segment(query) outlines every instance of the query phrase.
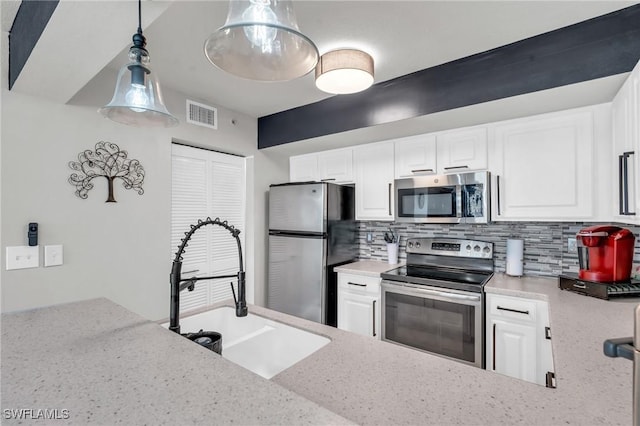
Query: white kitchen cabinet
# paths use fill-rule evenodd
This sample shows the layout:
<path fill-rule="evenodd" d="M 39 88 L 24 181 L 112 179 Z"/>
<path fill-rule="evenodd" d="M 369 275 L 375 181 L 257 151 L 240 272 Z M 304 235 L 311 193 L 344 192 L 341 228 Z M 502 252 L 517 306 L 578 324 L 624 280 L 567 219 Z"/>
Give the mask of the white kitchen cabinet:
<path fill-rule="evenodd" d="M 350 148 L 325 151 L 321 152 L 290 157 L 290 182 L 297 182 L 320 181 L 342 184 L 348 184 L 353 183 L 353 150 Z"/>
<path fill-rule="evenodd" d="M 393 207 L 394 157 L 394 141 L 387 141 L 358 146 L 353 149 L 355 176 L 355 186 L 356 220 L 369 220 L 390 221 L 394 219 Z"/>
<path fill-rule="evenodd" d="M 321 152 L 317 153 L 318 159 L 318 170 L 319 180 L 329 182 L 341 184 L 346 184 L 353 183 L 354 178 L 353 173 L 353 150 L 350 148 L 346 149 L 340 149 Z"/>
<path fill-rule="evenodd" d="M 640 162 L 640 116 L 640 62 L 638 63 L 613 100 L 611 109 L 612 121 L 613 152 L 615 163 L 613 181 L 614 202 L 613 213 L 614 220 L 627 223 L 640 223 L 639 213 L 636 208 L 640 205 L 640 178 L 638 174 Z"/>
<path fill-rule="evenodd" d="M 488 143 L 486 127 L 474 127 L 454 130 L 441 133 L 437 135 L 437 167 L 438 173 L 458 173 L 477 170 L 486 170 L 488 165 L 487 152 Z"/>
<path fill-rule="evenodd" d="M 488 293 L 486 303 L 487 309 L 486 328 L 486 369 L 502 374 L 542 385 L 555 386 L 553 361 L 550 334 L 548 305 L 546 301 L 492 294 Z"/>
<path fill-rule="evenodd" d="M 315 154 L 309 154 L 289 157 L 289 168 L 290 182 L 301 182 L 318 181 L 318 156 Z"/>
<path fill-rule="evenodd" d="M 436 145 L 437 143 L 435 134 L 426 134 L 394 140 L 395 164 L 395 178 L 404 178 L 427 174 L 434 174 L 437 170 L 436 164 L 437 160 L 436 153 Z"/>
<path fill-rule="evenodd" d="M 380 339 L 381 310 L 380 305 L 380 288 L 381 278 L 364 275 L 344 273 L 338 273 L 338 328 L 378 339 Z"/>
<path fill-rule="evenodd" d="M 535 355 L 535 349 L 536 329 L 535 325 L 521 324 L 492 318 L 491 323 L 493 343 L 492 349 L 494 354 L 491 360 L 492 366 L 492 370 L 498 373 L 517 378 L 531 382 L 536 382 Z"/>
<path fill-rule="evenodd" d="M 513 120 L 492 125 L 490 141 L 489 170 L 493 173 L 492 216 L 493 221 L 510 220 L 572 220 L 579 221 L 594 218 L 594 165 L 593 110 L 586 108 Z"/>

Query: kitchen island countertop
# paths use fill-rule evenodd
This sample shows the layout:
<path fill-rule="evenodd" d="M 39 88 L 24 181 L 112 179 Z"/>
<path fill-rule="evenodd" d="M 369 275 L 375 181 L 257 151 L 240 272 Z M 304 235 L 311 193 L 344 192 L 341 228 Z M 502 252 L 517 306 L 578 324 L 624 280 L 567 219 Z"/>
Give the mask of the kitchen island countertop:
<path fill-rule="evenodd" d="M 2 315 L 1 382 L 2 424 L 159 425 L 218 424 L 349 424 L 347 420 L 280 386 L 234 364 L 151 321 L 145 319 L 106 299 L 94 299 L 85 301 Z"/>
<path fill-rule="evenodd" d="M 602 339 L 632 335 L 634 300 L 608 302 L 559 290 L 553 279 L 517 279 L 521 288 L 514 290 L 512 278 L 497 274 L 487 288 L 487 292 L 516 291 L 541 295 L 549 301 L 558 389 L 550 389 L 414 350 L 329 327 L 252 305 L 250 312 L 324 335 L 333 340 L 328 345 L 268 381 L 103 298 L 2 316 L 2 408 L 69 408 L 72 422 L 82 424 L 214 424 L 338 424 L 352 421 L 361 424 L 627 424 L 631 422 L 631 364 L 628 360 L 606 358 L 602 353 Z"/>

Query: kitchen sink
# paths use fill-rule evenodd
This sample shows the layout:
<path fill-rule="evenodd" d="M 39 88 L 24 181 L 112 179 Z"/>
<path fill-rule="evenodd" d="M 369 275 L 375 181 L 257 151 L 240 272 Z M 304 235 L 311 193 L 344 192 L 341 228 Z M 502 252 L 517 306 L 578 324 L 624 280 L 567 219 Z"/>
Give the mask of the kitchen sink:
<path fill-rule="evenodd" d="M 234 308 L 228 307 L 223 307 L 180 319 L 181 333 L 197 332 L 201 330 L 215 331 L 222 334 L 222 356 L 227 359 L 265 378 L 269 379 L 310 355 L 330 342 L 328 338 L 281 323 L 250 313 L 245 317 L 236 317 Z M 168 322 L 161 325 L 168 329 Z"/>

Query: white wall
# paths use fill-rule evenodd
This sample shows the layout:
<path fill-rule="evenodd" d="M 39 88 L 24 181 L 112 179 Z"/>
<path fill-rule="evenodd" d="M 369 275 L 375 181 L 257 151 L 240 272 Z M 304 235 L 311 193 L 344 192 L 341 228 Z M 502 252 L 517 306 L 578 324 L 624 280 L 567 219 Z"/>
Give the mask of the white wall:
<path fill-rule="evenodd" d="M 256 285 L 247 292 L 257 304 L 264 304 L 266 240 L 266 202 L 269 183 L 288 180 L 288 161 L 285 156 L 257 151 L 257 120 L 219 107 L 219 129 L 214 130 L 187 124 L 184 117 L 185 97 L 164 90 L 169 110 L 182 121 L 177 128 L 163 129 L 135 128 L 108 121 L 96 112 L 97 105 L 109 102 L 116 74 L 98 76 L 72 101 L 74 105 L 61 105 L 36 97 L 2 90 L 1 143 L 1 232 L 2 238 L 1 305 L 4 312 L 97 297 L 106 297 L 150 319 L 168 317 L 169 301 L 169 274 L 171 258 L 176 248 L 170 247 L 171 141 L 177 140 L 199 146 L 250 157 L 247 196 L 246 250 L 248 281 Z M 143 196 L 125 189 L 116 180 L 115 193 L 116 203 L 105 203 L 107 195 L 106 179 L 94 180 L 95 186 L 84 201 L 74 194 L 75 189 L 67 180 L 71 172 L 68 163 L 76 159 L 79 151 L 93 148 L 98 141 L 113 142 L 129 152 L 129 158 L 139 159 L 146 172 Z M 42 245 L 64 244 L 64 265 L 56 267 L 5 271 L 5 246 L 26 245 L 26 227 L 28 222 L 38 222 L 42 264 Z"/>

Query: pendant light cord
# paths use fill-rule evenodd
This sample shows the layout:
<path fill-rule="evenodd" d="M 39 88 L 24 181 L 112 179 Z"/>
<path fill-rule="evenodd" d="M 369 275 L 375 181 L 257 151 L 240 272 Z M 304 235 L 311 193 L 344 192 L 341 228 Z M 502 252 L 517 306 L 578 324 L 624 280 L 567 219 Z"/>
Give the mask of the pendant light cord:
<path fill-rule="evenodd" d="M 138 0 L 138 13 L 139 17 L 138 24 L 138 33 L 141 34 L 142 34 L 141 21 L 141 0 Z"/>

